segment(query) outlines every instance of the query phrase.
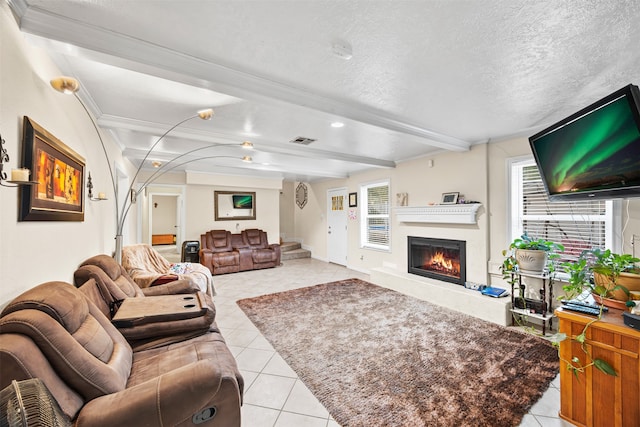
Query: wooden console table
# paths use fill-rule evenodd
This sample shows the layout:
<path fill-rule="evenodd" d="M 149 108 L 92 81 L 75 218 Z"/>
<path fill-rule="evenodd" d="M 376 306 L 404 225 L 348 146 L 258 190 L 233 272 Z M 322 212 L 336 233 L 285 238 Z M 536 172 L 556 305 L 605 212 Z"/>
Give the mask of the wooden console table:
<path fill-rule="evenodd" d="M 590 326 L 586 335 L 587 348 L 594 358 L 599 358 L 609 363 L 617 373 L 616 377 L 605 374 L 592 366 L 576 376 L 571 371 L 567 370 L 565 361 L 577 357 L 582 364 L 587 364 L 586 356 L 579 343 L 569 339 L 581 334 L 585 326 L 594 317 L 580 314 L 559 308 L 556 312 L 559 322 L 559 331 L 565 333 L 568 338 L 560 343 L 560 380 L 561 402 L 560 417 L 578 426 L 595 427 L 639 427 L 640 420 L 640 332 L 624 325 L 621 310 L 610 309 L 601 319 Z"/>

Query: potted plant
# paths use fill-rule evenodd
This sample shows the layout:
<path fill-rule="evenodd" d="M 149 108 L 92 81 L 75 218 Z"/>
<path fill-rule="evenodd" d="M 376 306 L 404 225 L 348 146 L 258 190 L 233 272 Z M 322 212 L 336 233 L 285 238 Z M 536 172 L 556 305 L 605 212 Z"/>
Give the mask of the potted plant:
<path fill-rule="evenodd" d="M 576 261 L 568 261 L 561 264 L 561 268 L 569 276 L 567 282 L 563 287 L 564 294 L 557 299 L 566 300 L 582 299 L 591 294 L 596 298 L 601 295 L 602 300 L 607 293 L 607 289 L 595 283 L 592 278 L 593 258 L 598 256 L 600 250 L 583 251 L 580 256 Z M 601 319 L 603 312 L 603 304 L 600 302 L 600 311 L 597 317 L 587 323 L 580 334 L 576 335 L 573 339 L 575 342 L 579 343 L 588 360 L 587 364 L 582 364 L 578 358 L 574 358 L 570 360 L 561 359 L 566 365 L 569 370 L 573 372 L 576 376 L 580 373 L 585 371 L 589 366 L 593 366 L 607 375 L 617 376 L 615 369 L 607 362 L 602 359 L 593 357 L 590 352 L 586 342 L 587 331 L 590 326 Z M 558 332 L 552 338 L 553 345 L 557 347 L 560 355 L 560 343 L 568 338 L 566 334 Z"/>
<path fill-rule="evenodd" d="M 630 291 L 640 291 L 640 270 L 634 265 L 640 261 L 640 259 L 628 254 L 617 254 L 609 250 L 595 249 L 589 252 L 593 258 L 593 262 L 591 269 L 593 273 L 594 287 L 594 296 L 602 298 L 605 305 L 612 304 L 616 308 L 625 309 L 624 302 L 629 300 Z M 616 304 L 606 300 L 608 299 L 622 302 L 622 304 Z"/>
<path fill-rule="evenodd" d="M 517 266 L 521 272 L 533 274 L 542 274 L 545 269 L 553 270 L 553 260 L 559 256 L 556 252 L 565 250 L 563 245 L 543 239 L 534 239 L 526 233 L 519 238 L 514 239 L 507 250 L 503 251 L 504 259 L 502 269 L 504 275 L 506 270 L 513 269 Z"/>

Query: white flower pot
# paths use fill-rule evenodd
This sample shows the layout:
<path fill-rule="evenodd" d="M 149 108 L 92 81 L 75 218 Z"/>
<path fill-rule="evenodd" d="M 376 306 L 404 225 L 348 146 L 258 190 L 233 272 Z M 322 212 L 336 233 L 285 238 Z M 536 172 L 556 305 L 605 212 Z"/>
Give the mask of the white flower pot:
<path fill-rule="evenodd" d="M 517 249 L 515 252 L 515 257 L 518 263 L 519 270 L 524 273 L 535 274 L 543 274 L 547 260 L 547 252 L 542 250 Z"/>

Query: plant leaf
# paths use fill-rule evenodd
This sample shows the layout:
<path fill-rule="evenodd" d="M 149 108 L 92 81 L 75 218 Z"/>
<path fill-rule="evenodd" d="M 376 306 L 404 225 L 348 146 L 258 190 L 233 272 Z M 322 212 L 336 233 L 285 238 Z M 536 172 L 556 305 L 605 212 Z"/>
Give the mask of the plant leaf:
<path fill-rule="evenodd" d="M 584 332 L 575 337 L 575 341 L 579 342 L 580 343 L 584 343 L 586 338 L 585 334 Z"/>
<path fill-rule="evenodd" d="M 605 361 L 601 359 L 594 359 L 593 363 L 595 367 L 604 373 L 608 375 L 614 376 L 618 376 L 616 372 L 610 364 Z"/>
<path fill-rule="evenodd" d="M 565 333 L 556 333 L 550 337 L 551 342 L 554 344 L 556 344 L 566 340 L 567 336 Z"/>

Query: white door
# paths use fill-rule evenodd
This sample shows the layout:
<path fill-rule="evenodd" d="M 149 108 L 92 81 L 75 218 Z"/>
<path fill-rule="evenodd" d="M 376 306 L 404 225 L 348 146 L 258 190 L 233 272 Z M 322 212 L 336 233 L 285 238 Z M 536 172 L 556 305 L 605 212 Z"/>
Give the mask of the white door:
<path fill-rule="evenodd" d="M 348 246 L 347 235 L 347 211 L 348 207 L 347 192 L 345 188 L 327 190 L 327 230 L 328 236 L 327 245 L 328 261 L 337 264 L 347 266 L 347 250 Z"/>

